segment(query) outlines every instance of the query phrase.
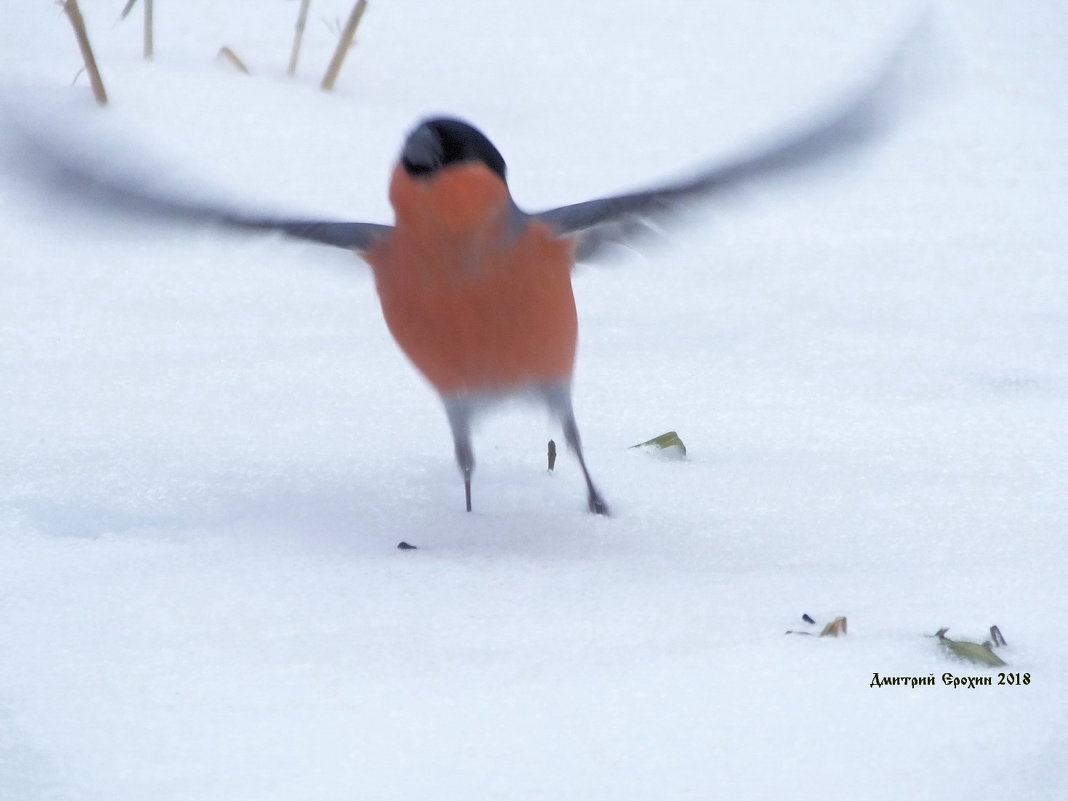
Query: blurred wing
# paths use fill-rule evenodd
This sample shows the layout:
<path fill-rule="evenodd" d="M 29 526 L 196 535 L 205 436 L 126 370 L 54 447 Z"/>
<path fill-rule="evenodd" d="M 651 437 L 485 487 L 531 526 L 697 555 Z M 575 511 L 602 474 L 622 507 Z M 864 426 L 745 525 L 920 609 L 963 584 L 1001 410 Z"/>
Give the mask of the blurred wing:
<path fill-rule="evenodd" d="M 389 233 L 393 228 L 388 225 L 359 222 L 345 222 L 298 220 L 251 216 L 245 214 L 222 211 L 212 217 L 212 209 L 204 209 L 208 215 L 203 222 L 251 231 L 280 232 L 294 238 L 363 252 L 370 248 L 375 240 Z"/>
<path fill-rule="evenodd" d="M 17 169 L 23 173 L 38 187 L 50 190 L 59 202 L 72 202 L 82 206 L 167 225 L 213 225 L 248 231 L 279 232 L 295 238 L 360 251 L 366 251 L 375 240 L 391 232 L 392 226 L 362 222 L 341 222 L 304 219 L 246 210 L 241 205 L 173 181 L 164 169 L 144 164 L 113 148 L 94 153 L 75 146 L 45 130 L 20 131 Z"/>
<path fill-rule="evenodd" d="M 642 235 L 669 222 L 689 205 L 709 199 L 718 193 L 761 178 L 785 173 L 794 168 L 812 165 L 872 142 L 889 126 L 891 101 L 896 94 L 892 88 L 901 52 L 900 47 L 877 76 L 851 98 L 809 124 L 747 155 L 698 171 L 690 177 L 639 191 L 564 206 L 530 215 L 550 225 L 559 235 L 577 235 L 576 260 L 592 260 L 613 245 L 633 245 Z"/>

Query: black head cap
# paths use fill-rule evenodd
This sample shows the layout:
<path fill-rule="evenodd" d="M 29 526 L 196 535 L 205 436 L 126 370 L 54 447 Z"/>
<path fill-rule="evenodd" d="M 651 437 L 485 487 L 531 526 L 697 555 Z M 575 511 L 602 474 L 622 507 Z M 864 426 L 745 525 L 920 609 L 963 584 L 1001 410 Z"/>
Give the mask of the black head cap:
<path fill-rule="evenodd" d="M 505 181 L 506 165 L 501 154 L 485 135 L 469 124 L 457 119 L 447 118 L 436 118 L 422 121 L 409 135 L 402 149 L 401 161 L 408 174 L 418 177 L 428 177 L 437 170 L 448 165 L 466 162 L 481 162 Z"/>

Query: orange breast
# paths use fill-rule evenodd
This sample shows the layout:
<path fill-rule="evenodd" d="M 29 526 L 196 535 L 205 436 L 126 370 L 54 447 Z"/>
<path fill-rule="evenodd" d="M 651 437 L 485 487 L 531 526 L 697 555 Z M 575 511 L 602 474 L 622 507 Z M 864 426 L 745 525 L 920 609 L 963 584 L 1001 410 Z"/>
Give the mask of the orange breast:
<path fill-rule="evenodd" d="M 572 372 L 576 350 L 577 318 L 571 285 L 572 243 L 556 238 L 544 224 L 535 222 L 511 231 L 511 204 L 503 181 L 480 164 L 448 168 L 429 180 L 413 180 L 399 167 L 394 174 L 390 196 L 397 214 L 394 232 L 365 254 L 373 269 L 384 316 L 391 333 L 410 360 L 441 394 L 510 391 L 528 384 L 566 380 Z"/>

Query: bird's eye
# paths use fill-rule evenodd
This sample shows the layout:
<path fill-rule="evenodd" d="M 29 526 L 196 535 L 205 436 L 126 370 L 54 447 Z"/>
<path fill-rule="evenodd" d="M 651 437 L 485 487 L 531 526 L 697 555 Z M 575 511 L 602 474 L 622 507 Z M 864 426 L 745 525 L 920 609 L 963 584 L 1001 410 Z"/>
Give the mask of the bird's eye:
<path fill-rule="evenodd" d="M 411 161 L 407 157 L 402 160 L 405 168 L 408 173 L 414 175 L 425 175 L 434 171 L 439 165 L 423 164 Z"/>
<path fill-rule="evenodd" d="M 413 175 L 425 175 L 431 173 L 444 163 L 444 148 L 436 132 L 429 125 L 421 125 L 406 140 L 401 156 L 401 160 L 407 172 Z"/>

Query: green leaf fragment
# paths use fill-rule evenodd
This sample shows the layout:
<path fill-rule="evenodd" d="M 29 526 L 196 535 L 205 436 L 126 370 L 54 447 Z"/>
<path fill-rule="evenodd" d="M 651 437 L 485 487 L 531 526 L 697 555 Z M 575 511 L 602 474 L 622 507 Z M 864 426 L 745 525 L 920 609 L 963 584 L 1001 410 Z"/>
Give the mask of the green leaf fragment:
<path fill-rule="evenodd" d="M 684 444 L 676 431 L 670 431 L 651 439 L 633 446 L 631 448 L 643 448 L 657 451 L 662 455 L 672 458 L 680 459 L 685 458 L 687 452 Z"/>
<path fill-rule="evenodd" d="M 963 660 L 991 667 L 1005 666 L 1007 664 L 991 649 L 990 644 L 951 640 L 945 636 L 944 629 L 939 631 L 937 635 L 941 644 L 950 651 L 953 656 Z"/>

